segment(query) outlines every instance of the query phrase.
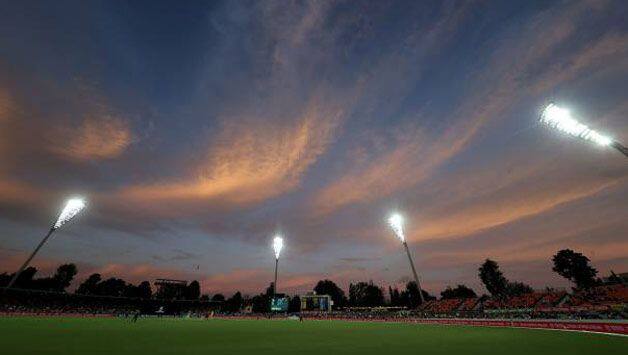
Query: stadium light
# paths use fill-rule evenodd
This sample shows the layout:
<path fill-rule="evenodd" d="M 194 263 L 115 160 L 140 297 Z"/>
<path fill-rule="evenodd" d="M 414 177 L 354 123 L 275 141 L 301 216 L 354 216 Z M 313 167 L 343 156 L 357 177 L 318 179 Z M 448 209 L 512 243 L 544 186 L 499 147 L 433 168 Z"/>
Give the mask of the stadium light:
<path fill-rule="evenodd" d="M 540 122 L 541 122 L 553 128 L 588 141 L 593 142 L 601 146 L 611 146 L 628 157 L 628 149 L 619 143 L 607 136 L 603 135 L 574 119 L 569 111 L 554 104 L 555 103 L 551 103 L 545 107 L 540 117 Z"/>
<path fill-rule="evenodd" d="M 65 224 L 78 214 L 85 206 L 85 201 L 80 198 L 72 198 L 66 202 L 66 204 L 55 222 L 43 239 L 15 274 L 5 289 L 8 289 L 12 287 L 20 275 L 41 248 L 54 232 Z"/>
<path fill-rule="evenodd" d="M 419 296 L 422 304 L 424 303 L 424 299 L 418 275 L 415 268 L 414 263 L 409 250 L 405 237 L 403 230 L 403 217 L 399 214 L 395 213 L 390 216 L 388 220 L 388 223 L 395 234 L 399 238 L 403 245 L 407 254 L 411 269 L 413 273 L 414 279 L 419 291 Z"/>
<path fill-rule="evenodd" d="M 276 260 L 274 277 L 273 290 L 273 299 L 275 295 L 277 288 L 277 280 L 278 266 L 278 262 L 281 251 L 283 247 L 283 238 L 278 235 L 274 237 L 273 242 L 273 248 L 275 255 Z"/>

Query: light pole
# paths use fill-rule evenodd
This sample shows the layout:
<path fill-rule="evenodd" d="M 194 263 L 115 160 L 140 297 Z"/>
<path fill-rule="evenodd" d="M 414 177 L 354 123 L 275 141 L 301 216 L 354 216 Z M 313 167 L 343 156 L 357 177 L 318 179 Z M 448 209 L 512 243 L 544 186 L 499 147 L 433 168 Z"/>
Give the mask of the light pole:
<path fill-rule="evenodd" d="M 57 220 L 45 236 L 15 274 L 5 289 L 8 289 L 12 287 L 20 275 L 41 248 L 53 233 L 55 231 L 79 213 L 85 206 L 84 200 L 79 198 L 75 198 L 68 200 Z"/>
<path fill-rule="evenodd" d="M 276 261 L 275 266 L 274 280 L 273 287 L 273 299 L 274 299 L 277 292 L 277 282 L 278 266 L 278 262 L 281 250 L 282 250 L 283 246 L 283 238 L 278 235 L 274 237 L 273 242 L 273 247 Z"/>
<path fill-rule="evenodd" d="M 607 136 L 603 135 L 574 119 L 569 111 L 554 104 L 555 103 L 551 103 L 545 107 L 540 117 L 540 122 L 566 133 L 597 144 L 601 146 L 609 146 L 614 148 L 623 154 L 628 158 L 628 148 Z"/>
<path fill-rule="evenodd" d="M 396 236 L 399 238 L 403 245 L 407 254 L 416 285 L 417 285 L 421 304 L 425 303 L 418 275 L 415 268 L 414 263 L 409 250 L 405 237 L 403 230 L 403 219 L 401 215 L 397 214 L 393 214 L 393 215 L 389 217 L 388 222 L 390 226 L 393 230 Z"/>

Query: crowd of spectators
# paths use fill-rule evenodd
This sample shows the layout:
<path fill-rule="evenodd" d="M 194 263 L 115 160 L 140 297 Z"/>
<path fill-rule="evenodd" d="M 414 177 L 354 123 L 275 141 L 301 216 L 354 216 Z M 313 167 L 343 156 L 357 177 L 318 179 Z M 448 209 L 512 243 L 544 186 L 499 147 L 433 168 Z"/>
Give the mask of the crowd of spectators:
<path fill-rule="evenodd" d="M 122 316 L 137 313 L 148 315 L 204 316 L 216 308 L 216 302 L 190 301 L 172 301 L 123 297 L 83 295 L 60 292 L 49 292 L 33 290 L 3 289 L 0 292 L 0 314 L 60 315 L 93 316 Z"/>

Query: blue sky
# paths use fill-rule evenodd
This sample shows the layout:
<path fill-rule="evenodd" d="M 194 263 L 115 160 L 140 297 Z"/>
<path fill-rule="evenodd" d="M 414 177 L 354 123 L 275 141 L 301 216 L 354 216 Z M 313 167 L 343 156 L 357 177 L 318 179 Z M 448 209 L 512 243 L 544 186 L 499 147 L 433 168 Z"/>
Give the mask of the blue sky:
<path fill-rule="evenodd" d="M 481 292 L 476 267 L 487 257 L 498 260 L 507 276 L 539 287 L 569 285 L 551 272 L 550 257 L 566 246 L 587 254 L 601 273 L 628 269 L 628 168 L 622 155 L 554 132 L 536 123 L 541 110 L 550 100 L 569 108 L 576 118 L 622 142 L 628 142 L 628 23 L 628 5 L 621 1 L 332 1 L 120 2 L 116 1 L 36 2 L 5 3 L 0 19 L 0 251 L 2 270 L 15 269 L 45 230 L 67 196 L 82 194 L 90 201 L 85 213 L 59 232 L 33 263 L 47 273 L 60 262 L 76 261 L 83 277 L 94 271 L 136 280 L 170 277 L 201 280 L 205 292 L 256 292 L 267 285 L 273 272 L 272 234 L 285 234 L 286 250 L 281 265 L 284 291 L 305 291 L 323 276 L 341 283 L 371 279 L 383 285 L 403 283 L 411 275 L 401 247 L 384 224 L 387 215 L 395 210 L 406 215 L 408 239 L 426 288 L 434 294 L 449 284 L 466 283 Z"/>

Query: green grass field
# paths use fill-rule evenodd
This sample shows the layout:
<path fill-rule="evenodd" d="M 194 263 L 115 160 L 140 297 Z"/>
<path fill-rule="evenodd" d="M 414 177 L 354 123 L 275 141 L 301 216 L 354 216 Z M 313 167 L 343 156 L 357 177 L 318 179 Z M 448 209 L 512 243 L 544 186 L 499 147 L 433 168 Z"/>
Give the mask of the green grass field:
<path fill-rule="evenodd" d="M 121 319 L 24 318 L 0 318 L 0 352 L 7 355 L 30 354 L 126 354 L 141 355 L 164 354 L 313 354 L 322 355 L 345 354 L 466 354 L 506 354 L 511 355 L 572 354 L 628 354 L 628 338 L 598 334 L 538 330 L 382 323 L 367 323 L 332 321 L 307 321 L 303 322 L 284 320 L 269 321 L 242 320 L 142 319 L 134 324 Z"/>

